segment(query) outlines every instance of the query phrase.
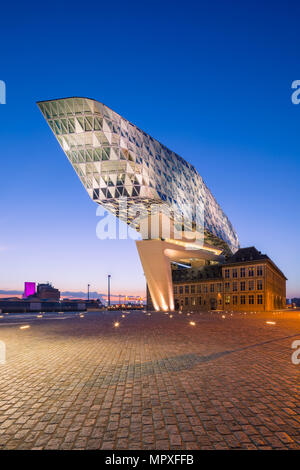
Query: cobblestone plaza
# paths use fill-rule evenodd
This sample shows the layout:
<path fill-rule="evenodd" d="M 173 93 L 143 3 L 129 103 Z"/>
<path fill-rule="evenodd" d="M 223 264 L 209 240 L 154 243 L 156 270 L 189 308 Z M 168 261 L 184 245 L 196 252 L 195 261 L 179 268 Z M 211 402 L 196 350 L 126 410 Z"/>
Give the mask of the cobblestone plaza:
<path fill-rule="evenodd" d="M 300 449 L 299 389 L 300 365 L 294 365 L 291 360 L 293 340 L 300 339 L 300 311 L 279 313 L 221 313 L 173 314 L 132 312 L 126 314 L 107 312 L 88 313 L 82 317 L 74 314 L 14 319 L 1 318 L 0 339 L 6 343 L 6 364 L 0 366 L 0 449 L 7 449 L 223 449 Z M 115 321 L 121 324 L 117 327 L 113 326 Z"/>

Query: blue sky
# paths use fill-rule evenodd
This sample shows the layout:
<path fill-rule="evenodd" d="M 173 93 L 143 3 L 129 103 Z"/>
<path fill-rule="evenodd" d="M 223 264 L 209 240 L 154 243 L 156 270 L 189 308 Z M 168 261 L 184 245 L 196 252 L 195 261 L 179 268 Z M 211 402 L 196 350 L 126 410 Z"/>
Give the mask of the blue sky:
<path fill-rule="evenodd" d="M 0 247 L 0 289 L 22 289 L 24 280 L 49 281 L 62 290 L 84 291 L 88 282 L 98 292 L 106 291 L 106 275 L 111 272 L 113 293 L 143 294 L 145 282 L 134 241 L 101 241 L 96 238 L 96 206 L 89 198 L 36 106 L 36 101 L 69 96 L 87 96 L 103 102 L 179 154 L 195 166 L 235 227 L 242 246 L 253 245 L 270 256 L 288 277 L 288 296 L 300 296 L 299 230 L 300 107 L 291 103 L 291 82 L 300 78 L 299 41 L 299 2 L 222 1 L 214 2 L 101 2 L 52 2 L 47 6 L 30 2 L 2 5 L 0 80 L 7 84 L 7 105 L 0 105 L 0 146 L 1 162 L 0 185 L 1 216 Z"/>

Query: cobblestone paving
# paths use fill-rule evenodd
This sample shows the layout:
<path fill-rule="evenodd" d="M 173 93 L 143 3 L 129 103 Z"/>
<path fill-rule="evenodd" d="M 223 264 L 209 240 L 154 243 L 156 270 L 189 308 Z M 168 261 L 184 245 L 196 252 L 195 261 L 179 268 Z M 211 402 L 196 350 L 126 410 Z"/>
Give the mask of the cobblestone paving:
<path fill-rule="evenodd" d="M 172 318 L 167 314 L 132 312 L 123 319 L 119 313 L 98 312 L 56 320 L 50 319 L 23 320 L 30 328 L 20 330 L 22 319 L 10 325 L 6 315 L 0 322 L 0 340 L 5 341 L 7 350 L 7 363 L 0 366 L 0 448 L 5 449 L 264 449 L 300 449 L 300 367 L 291 363 L 291 341 L 300 338 L 300 312 L 265 314 L 223 314 L 219 313 L 173 314 Z M 120 319 L 120 327 L 114 327 L 112 321 Z M 267 320 L 275 321 L 276 325 L 266 324 Z"/>

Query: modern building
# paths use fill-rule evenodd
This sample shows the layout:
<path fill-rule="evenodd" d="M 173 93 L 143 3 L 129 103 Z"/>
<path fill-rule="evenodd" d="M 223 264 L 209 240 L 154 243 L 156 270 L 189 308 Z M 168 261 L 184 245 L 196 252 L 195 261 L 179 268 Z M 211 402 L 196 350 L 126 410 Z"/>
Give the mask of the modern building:
<path fill-rule="evenodd" d="M 24 284 L 24 288 L 23 299 L 25 299 L 29 297 L 30 296 L 35 295 L 36 291 L 36 283 L 34 282 L 30 282 L 26 281 Z"/>
<path fill-rule="evenodd" d="M 286 277 L 268 256 L 260 252 L 254 247 L 240 249 L 221 264 L 191 269 L 186 268 L 173 270 L 173 276 L 175 304 L 175 309 L 186 310 L 205 310 L 258 311 L 268 311 L 285 308 L 286 299 Z"/>
<path fill-rule="evenodd" d="M 225 255 L 231 255 L 239 249 L 239 241 L 234 228 L 194 167 L 178 155 L 103 104 L 88 98 L 75 97 L 39 102 L 38 106 L 91 198 L 141 233 L 143 239 L 136 243 L 155 310 L 175 310 L 174 301 L 171 264 L 178 263 L 190 266 L 199 266 L 221 262 Z M 159 214 L 153 215 L 153 205 Z M 157 224 L 153 224 L 155 216 Z"/>

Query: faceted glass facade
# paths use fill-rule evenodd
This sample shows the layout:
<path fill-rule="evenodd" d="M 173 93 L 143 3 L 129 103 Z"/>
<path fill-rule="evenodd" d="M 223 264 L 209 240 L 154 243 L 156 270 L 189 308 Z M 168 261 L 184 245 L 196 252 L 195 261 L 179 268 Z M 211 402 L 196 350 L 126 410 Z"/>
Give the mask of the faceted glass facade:
<path fill-rule="evenodd" d="M 152 203 L 170 205 L 185 216 L 194 227 L 197 212 L 200 206 L 204 213 L 204 225 L 205 243 L 235 252 L 239 247 L 238 238 L 230 222 L 194 167 L 174 152 L 101 103 L 91 99 L 74 97 L 37 103 L 40 109 L 91 198 L 108 209 L 119 209 L 118 199 L 125 196 L 129 204 L 141 202 L 149 208 Z M 128 214 L 116 213 L 119 217 L 125 219 Z"/>

